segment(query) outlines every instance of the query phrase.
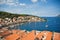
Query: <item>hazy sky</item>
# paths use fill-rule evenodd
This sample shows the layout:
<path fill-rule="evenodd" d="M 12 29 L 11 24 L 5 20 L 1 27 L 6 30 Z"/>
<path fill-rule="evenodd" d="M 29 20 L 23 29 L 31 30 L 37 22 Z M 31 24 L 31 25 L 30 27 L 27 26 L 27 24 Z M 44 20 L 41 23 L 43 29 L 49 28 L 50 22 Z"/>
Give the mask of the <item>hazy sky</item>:
<path fill-rule="evenodd" d="M 40 16 L 55 16 L 59 14 L 60 14 L 60 0 L 0 0 L 0 11 L 5 11 L 19 14 L 28 14 Z"/>

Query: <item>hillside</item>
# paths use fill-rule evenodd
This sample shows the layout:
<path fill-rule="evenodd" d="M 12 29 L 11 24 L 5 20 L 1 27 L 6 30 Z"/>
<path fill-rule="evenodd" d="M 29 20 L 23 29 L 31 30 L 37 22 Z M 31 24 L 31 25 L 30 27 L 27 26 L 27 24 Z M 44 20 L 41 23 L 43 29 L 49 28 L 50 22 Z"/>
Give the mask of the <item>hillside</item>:
<path fill-rule="evenodd" d="M 7 12 L 0 11 L 0 18 L 8 18 L 6 17 L 11 18 L 21 16 L 28 16 L 30 15 L 22 14 L 15 14 Z"/>
<path fill-rule="evenodd" d="M 13 14 L 13 13 L 9 13 L 9 12 L 3 12 L 3 11 L 0 11 L 0 18 L 5 19 L 5 18 L 10 18 L 13 19 L 15 17 L 16 19 L 20 19 L 18 17 L 21 17 L 21 20 L 23 16 L 23 20 L 37 21 L 38 19 L 39 21 L 46 21 L 46 19 L 39 17 L 38 16 L 28 15 L 27 14 Z M 21 16 L 22 16 L 22 17 Z"/>

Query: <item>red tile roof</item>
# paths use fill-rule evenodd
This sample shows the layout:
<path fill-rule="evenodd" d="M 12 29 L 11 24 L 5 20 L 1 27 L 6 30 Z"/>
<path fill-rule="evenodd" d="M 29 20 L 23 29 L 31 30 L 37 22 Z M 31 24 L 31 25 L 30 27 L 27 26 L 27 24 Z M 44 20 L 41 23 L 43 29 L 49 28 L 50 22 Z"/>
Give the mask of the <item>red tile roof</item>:
<path fill-rule="evenodd" d="M 38 32 L 38 33 L 37 35 L 36 31 L 33 30 L 33 31 L 27 33 L 27 32 L 20 30 L 10 30 L 12 31 L 7 30 L 7 31 L 0 32 L 0 36 L 4 36 L 4 39 L 7 40 L 36 40 L 34 39 L 38 40 L 36 39 L 42 40 L 40 39 L 45 40 L 51 40 L 52 37 L 54 40 L 60 40 L 60 33 L 55 33 L 47 31 Z M 12 33 L 12 34 L 11 35 L 11 33 Z"/>

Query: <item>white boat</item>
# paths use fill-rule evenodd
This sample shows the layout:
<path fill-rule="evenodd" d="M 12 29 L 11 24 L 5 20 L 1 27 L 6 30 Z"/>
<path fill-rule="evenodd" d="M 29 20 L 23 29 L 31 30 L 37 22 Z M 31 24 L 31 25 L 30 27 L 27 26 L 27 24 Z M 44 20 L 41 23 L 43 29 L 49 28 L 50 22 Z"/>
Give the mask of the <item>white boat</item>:
<path fill-rule="evenodd" d="M 44 26 L 47 28 L 48 26 L 49 25 Z"/>

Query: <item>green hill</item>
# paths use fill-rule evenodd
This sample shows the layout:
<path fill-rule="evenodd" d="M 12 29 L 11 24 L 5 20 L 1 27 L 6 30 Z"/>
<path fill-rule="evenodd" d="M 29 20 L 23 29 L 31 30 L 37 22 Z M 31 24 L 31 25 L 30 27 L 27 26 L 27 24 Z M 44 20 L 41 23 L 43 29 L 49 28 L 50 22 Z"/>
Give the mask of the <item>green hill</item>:
<path fill-rule="evenodd" d="M 7 12 L 0 11 L 0 18 L 8 18 L 6 17 L 11 18 L 21 16 L 28 16 L 30 15 L 22 14 L 14 14 Z"/>
<path fill-rule="evenodd" d="M 46 19 L 36 16 L 24 14 L 15 14 L 7 12 L 0 11 L 0 18 L 4 19 L 5 18 L 11 18 L 11 19 L 15 17 L 18 18 L 19 16 L 23 16 L 26 17 L 26 16 L 37 17 L 39 19 L 40 18 L 42 20 L 46 20 Z"/>

